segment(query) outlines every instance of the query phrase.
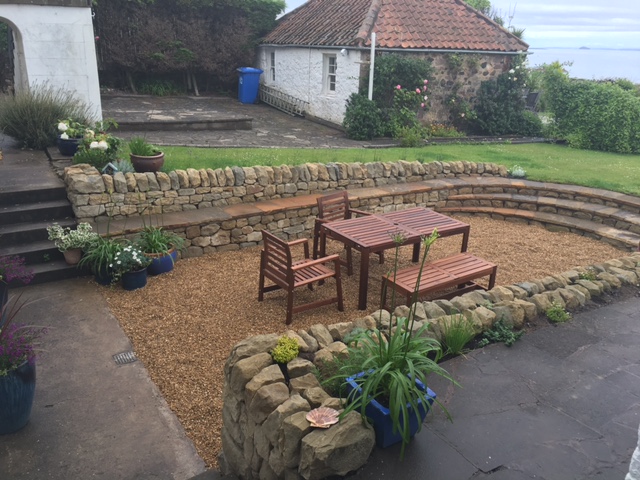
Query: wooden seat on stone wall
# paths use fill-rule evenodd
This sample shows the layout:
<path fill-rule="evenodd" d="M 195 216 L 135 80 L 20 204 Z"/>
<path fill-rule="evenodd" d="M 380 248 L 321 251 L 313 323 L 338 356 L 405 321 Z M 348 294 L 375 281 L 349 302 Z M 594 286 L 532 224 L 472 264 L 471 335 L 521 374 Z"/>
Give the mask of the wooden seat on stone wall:
<path fill-rule="evenodd" d="M 345 191 L 340 191 L 317 198 L 318 212 L 318 216 L 315 221 L 314 232 L 313 255 L 316 259 L 320 251 L 325 251 L 326 243 L 326 236 L 321 228 L 322 224 L 340 220 L 349 219 L 356 215 L 372 215 L 370 213 L 350 208 L 349 204 L 348 193 Z M 350 247 L 345 246 L 347 258 L 346 262 L 340 261 L 347 266 L 347 271 L 348 275 L 352 275 L 353 271 L 352 258 L 352 252 Z M 380 265 L 384 262 L 384 256 L 383 252 L 376 252 L 379 256 Z"/>
<path fill-rule="evenodd" d="M 337 302 L 339 311 L 344 311 L 340 270 L 340 260 L 337 254 L 315 259 L 309 258 L 309 250 L 308 239 L 303 239 L 287 242 L 268 232 L 262 231 L 264 246 L 261 255 L 258 301 L 263 301 L 264 293 L 280 289 L 287 290 L 286 325 L 291 323 L 293 314 L 313 308 Z M 293 305 L 293 295 L 295 288 L 306 286 L 311 290 L 314 282 L 321 282 L 335 276 L 337 296 L 296 306 Z M 291 252 L 291 247 L 300 244 L 304 245 L 304 260 L 294 261 Z M 334 271 L 324 265 L 334 262 Z M 265 279 L 269 280 L 275 284 L 269 286 L 265 286 Z"/>

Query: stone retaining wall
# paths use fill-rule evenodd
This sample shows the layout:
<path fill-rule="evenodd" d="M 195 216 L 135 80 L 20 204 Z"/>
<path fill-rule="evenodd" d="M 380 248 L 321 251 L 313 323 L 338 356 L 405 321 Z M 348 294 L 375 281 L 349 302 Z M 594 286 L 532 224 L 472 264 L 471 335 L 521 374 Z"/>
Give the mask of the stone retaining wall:
<path fill-rule="evenodd" d="M 387 330 L 392 316 L 388 312 L 379 311 L 353 321 L 329 325 L 316 324 L 308 330 L 287 331 L 286 335 L 297 339 L 303 355 L 311 359 L 296 358 L 287 365 L 290 381 L 287 386 L 279 367 L 274 364 L 269 352 L 276 345 L 279 335 L 275 334 L 251 337 L 235 345 L 225 366 L 225 379 L 222 439 L 223 449 L 219 461 L 223 475 L 233 473 L 243 479 L 320 479 L 335 475 L 344 475 L 363 466 L 373 447 L 373 432 L 363 425 L 355 412 L 327 430 L 312 429 L 305 417 L 307 412 L 319 406 L 340 408 L 340 401 L 325 392 L 312 372 L 315 364 L 345 353 L 347 346 L 341 341 L 356 327 Z M 441 341 L 443 327 L 459 311 L 469 320 L 478 334 L 492 327 L 495 321 L 502 318 L 509 325 L 520 330 L 526 321 L 543 314 L 554 303 L 570 311 L 578 309 L 594 298 L 624 286 L 638 286 L 640 275 L 640 251 L 630 255 L 586 268 L 579 268 L 556 275 L 508 286 L 500 286 L 488 291 L 474 291 L 452 299 L 418 303 L 416 309 L 417 329 L 428 322 L 430 334 Z M 406 316 L 409 308 L 402 306 L 395 310 L 394 315 Z M 587 271 L 596 276 L 594 280 L 584 279 Z"/>
<path fill-rule="evenodd" d="M 188 211 L 306 195 L 353 188 L 362 188 L 468 175 L 507 176 L 506 167 L 487 163 L 455 162 L 448 163 L 436 162 L 426 163 L 400 161 L 394 162 L 353 163 L 286 165 L 271 167 L 228 167 L 224 169 L 191 169 L 152 173 L 118 173 L 114 175 L 100 174 L 97 169 L 85 164 L 65 168 L 64 178 L 75 215 L 81 221 L 94 221 L 98 218 L 108 216 L 117 219 L 143 214 L 159 214 Z"/>

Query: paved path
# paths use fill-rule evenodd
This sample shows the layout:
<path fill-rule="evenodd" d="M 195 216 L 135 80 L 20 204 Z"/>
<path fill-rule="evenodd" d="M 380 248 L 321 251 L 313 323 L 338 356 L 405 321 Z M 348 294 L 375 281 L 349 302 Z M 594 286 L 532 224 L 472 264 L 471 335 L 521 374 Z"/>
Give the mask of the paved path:
<path fill-rule="evenodd" d="M 360 142 L 347 139 L 342 131 L 300 118 L 289 115 L 264 104 L 246 105 L 228 97 L 154 97 L 127 95 L 107 96 L 102 98 L 103 118 L 112 118 L 125 126 L 127 122 L 156 122 L 169 121 L 202 122 L 215 118 L 228 118 L 249 117 L 253 118 L 253 130 L 195 130 L 186 128 L 179 131 L 119 131 L 118 136 L 129 138 L 141 135 L 153 143 L 167 145 L 234 147 L 279 147 L 302 148 L 351 148 L 380 143 L 389 144 L 389 139 L 378 142 Z"/>

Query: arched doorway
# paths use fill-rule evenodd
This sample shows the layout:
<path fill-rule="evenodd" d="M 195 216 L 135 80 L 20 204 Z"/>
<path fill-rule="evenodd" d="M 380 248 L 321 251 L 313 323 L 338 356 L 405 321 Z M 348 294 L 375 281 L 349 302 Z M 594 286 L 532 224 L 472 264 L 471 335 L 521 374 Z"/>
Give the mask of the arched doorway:
<path fill-rule="evenodd" d="M 0 21 L 7 26 L 7 48 L 13 51 L 11 62 L 13 73 L 12 89 L 16 92 L 24 91 L 33 86 L 46 84 L 58 89 L 70 91 L 89 106 L 96 120 L 102 119 L 100 94 L 91 11 L 91 0 L 0 0 Z M 0 38 L 0 49 L 4 40 Z M 5 86 L 1 83 L 0 90 Z"/>

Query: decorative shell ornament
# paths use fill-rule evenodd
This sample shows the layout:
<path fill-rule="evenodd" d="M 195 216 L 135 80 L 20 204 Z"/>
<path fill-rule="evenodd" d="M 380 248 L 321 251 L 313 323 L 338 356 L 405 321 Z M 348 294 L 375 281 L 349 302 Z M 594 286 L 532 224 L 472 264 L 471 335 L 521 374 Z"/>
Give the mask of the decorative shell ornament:
<path fill-rule="evenodd" d="M 307 413 L 306 418 L 310 423 L 311 427 L 324 428 L 328 428 L 332 425 L 337 423 L 338 421 L 339 412 L 334 409 L 326 407 L 319 407 Z"/>

